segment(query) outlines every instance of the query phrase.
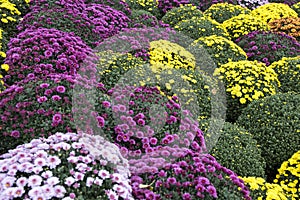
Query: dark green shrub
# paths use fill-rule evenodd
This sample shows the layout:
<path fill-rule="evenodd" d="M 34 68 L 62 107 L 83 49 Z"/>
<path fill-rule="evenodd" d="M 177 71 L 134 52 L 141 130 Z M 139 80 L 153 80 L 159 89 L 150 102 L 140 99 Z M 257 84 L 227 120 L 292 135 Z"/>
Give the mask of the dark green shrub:
<path fill-rule="evenodd" d="M 299 132 L 300 128 L 300 95 L 295 93 L 281 93 L 254 101 L 248 105 L 248 107 L 243 110 L 236 123 L 251 132 L 262 149 L 262 155 L 265 159 L 267 164 L 266 173 L 269 177 L 267 178 L 274 178 L 277 169 L 280 167 L 281 163 L 289 159 L 295 152 L 295 150 L 299 149 L 300 141 L 300 136 Z"/>

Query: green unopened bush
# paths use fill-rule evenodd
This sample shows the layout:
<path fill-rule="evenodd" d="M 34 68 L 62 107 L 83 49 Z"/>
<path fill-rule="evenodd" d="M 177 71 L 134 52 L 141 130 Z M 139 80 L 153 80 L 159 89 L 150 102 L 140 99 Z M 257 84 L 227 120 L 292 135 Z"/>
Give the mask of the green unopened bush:
<path fill-rule="evenodd" d="M 234 124 L 214 119 L 208 120 L 202 120 L 200 123 L 200 128 L 204 133 L 206 144 L 210 154 L 214 156 L 220 164 L 234 171 L 240 176 L 259 176 L 264 177 L 266 164 L 264 159 L 261 155 L 261 151 L 257 142 L 250 133 L 246 130 Z M 224 125 L 222 126 L 218 128 L 219 125 Z"/>
<path fill-rule="evenodd" d="M 262 155 L 265 159 L 267 164 L 266 173 L 269 179 L 274 178 L 276 171 L 280 166 L 282 162 L 289 159 L 294 154 L 296 149 L 299 149 L 300 143 L 300 95 L 295 93 L 282 93 L 270 96 L 254 101 L 248 105 L 248 107 L 243 110 L 236 123 L 246 129 L 253 134 L 259 145 L 261 145 L 262 151 Z"/>

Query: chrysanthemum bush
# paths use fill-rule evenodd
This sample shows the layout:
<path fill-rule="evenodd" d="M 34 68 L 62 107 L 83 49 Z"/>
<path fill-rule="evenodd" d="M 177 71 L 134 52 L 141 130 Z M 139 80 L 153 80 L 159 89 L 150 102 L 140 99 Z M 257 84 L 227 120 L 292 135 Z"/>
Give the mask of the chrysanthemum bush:
<path fill-rule="evenodd" d="M 164 14 L 168 12 L 170 10 L 174 8 L 180 7 L 182 5 L 186 5 L 190 3 L 190 1 L 188 0 L 168 0 L 166 1 L 162 0 L 158 0 L 158 4 L 157 6 L 162 13 Z"/>
<path fill-rule="evenodd" d="M 211 35 L 213 36 L 201 37 L 192 43 L 192 46 L 200 46 L 204 48 L 211 57 L 216 64 L 216 67 L 220 67 L 223 64 L 225 64 L 231 61 L 235 61 L 246 60 L 247 56 L 243 49 L 230 40 L 225 38 L 221 36 Z"/>
<path fill-rule="evenodd" d="M 97 64 L 97 69 L 100 75 L 100 77 L 99 81 L 103 84 L 104 84 L 106 89 L 112 89 L 122 77 L 127 72 L 130 70 L 133 70 L 137 68 L 146 64 L 146 63 L 143 59 L 136 57 L 129 53 L 124 54 L 118 53 L 114 53 L 109 51 L 107 52 L 101 52 L 97 54 L 99 58 L 99 62 Z"/>
<path fill-rule="evenodd" d="M 216 35 L 220 36 L 227 37 L 229 36 L 227 32 L 222 26 L 221 24 L 210 18 L 205 16 L 206 17 L 193 17 L 189 19 L 183 20 L 176 24 L 174 27 L 175 30 L 191 38 L 196 40 L 200 37 L 208 36 L 212 35 Z"/>
<path fill-rule="evenodd" d="M 220 23 L 222 23 L 227 20 L 231 18 L 240 14 L 249 14 L 250 12 L 250 10 L 244 7 L 237 5 L 230 4 L 226 2 L 227 3 L 220 3 L 214 4 L 204 12 L 205 15 L 210 17 Z"/>
<path fill-rule="evenodd" d="M 138 10 L 143 10 L 148 11 L 158 18 L 159 19 L 161 18 L 163 14 L 158 8 L 158 0 L 125 0 L 125 1 L 128 5 L 131 10 L 137 9 Z"/>
<path fill-rule="evenodd" d="M 132 20 L 129 24 L 131 24 L 128 26 L 135 28 L 152 27 L 159 26 L 160 23 L 156 17 L 151 13 L 147 11 L 143 10 L 132 10 L 130 17 L 131 21 Z"/>
<path fill-rule="evenodd" d="M 270 3 L 281 3 L 291 6 L 294 4 L 298 3 L 298 0 L 269 0 Z"/>
<path fill-rule="evenodd" d="M 290 7 L 298 14 L 299 17 L 300 15 L 300 2 L 294 4 Z"/>
<path fill-rule="evenodd" d="M 86 5 L 84 0 L 30 0 L 30 10 L 37 10 L 44 11 L 50 9 L 50 10 L 53 9 L 57 8 L 58 9 L 66 9 L 75 11 L 77 10 L 81 12 L 85 11 Z"/>
<path fill-rule="evenodd" d="M 223 123 L 219 120 L 213 119 L 207 120 L 202 120 L 199 125 L 204 134 L 205 141 L 209 154 L 215 157 L 218 162 L 223 166 L 234 171 L 234 172 L 240 176 L 256 176 L 265 177 L 265 168 L 266 164 L 264 160 L 261 155 L 261 151 L 257 142 L 249 132 L 243 128 L 233 124 L 227 122 Z M 216 123 L 222 123 L 223 125 L 221 129 L 215 129 L 218 127 L 211 127 L 213 126 L 220 125 Z"/>
<path fill-rule="evenodd" d="M 299 184 L 300 172 L 299 166 L 300 162 L 300 151 L 298 151 L 292 155 L 288 160 L 283 162 L 278 170 L 278 174 L 276 175 L 276 179 L 274 179 L 274 182 L 280 185 L 283 189 L 286 194 L 287 198 L 292 199 L 294 200 L 299 198 L 300 196 L 300 190 L 299 192 L 300 185 Z"/>
<path fill-rule="evenodd" d="M 190 2 L 196 5 L 197 5 L 198 9 L 199 9 L 204 12 L 204 11 L 208 9 L 215 4 L 220 3 L 229 3 L 234 5 L 238 5 L 238 0 L 212 0 L 214 1 L 208 0 L 203 0 L 199 1 L 195 0 L 190 0 Z"/>
<path fill-rule="evenodd" d="M 170 28 L 147 27 L 143 28 L 133 28 L 123 29 L 123 31 L 116 35 L 106 39 L 95 49 L 99 52 L 106 51 L 111 51 L 117 53 L 130 53 L 137 57 L 141 57 L 145 60 L 149 60 L 149 54 L 150 42 L 158 40 L 167 40 L 171 42 L 176 42 L 178 38 L 176 36 L 176 32 Z"/>
<path fill-rule="evenodd" d="M 151 65 L 151 69 L 155 72 L 157 72 L 161 70 L 170 69 L 178 69 L 182 68 L 189 69 L 195 69 L 196 61 L 196 60 L 193 54 L 188 51 L 183 47 L 175 43 L 171 42 L 167 40 L 156 40 L 158 41 L 154 41 L 150 42 L 149 55 L 149 61 Z"/>
<path fill-rule="evenodd" d="M 26 77 L 31 78 L 35 76 L 40 77 L 53 73 L 61 73 L 74 75 L 79 68 L 81 63 L 89 56 L 92 56 L 92 49 L 85 44 L 81 39 L 72 33 L 68 33 L 52 29 L 41 28 L 33 30 L 28 29 L 20 33 L 16 38 L 12 38 L 9 44 L 9 49 L 7 52 L 5 62 L 10 68 L 7 75 L 4 78 L 4 82 L 9 85 L 22 80 Z"/>
<path fill-rule="evenodd" d="M 16 5 L 7 0 L 3 0 L 1 1 L 0 2 L 0 22 L 1 28 L 3 32 L 2 34 L 8 39 L 15 36 L 17 34 L 17 30 L 16 27 L 19 22 L 21 18 L 21 13 L 16 7 Z M 5 41 L 1 43 L 5 48 L 6 49 L 7 44 Z"/>
<path fill-rule="evenodd" d="M 286 18 L 270 21 L 272 22 L 269 22 L 270 29 L 275 32 L 283 32 L 289 35 L 295 37 L 299 42 L 300 40 L 300 17 L 289 17 L 291 18 Z"/>
<path fill-rule="evenodd" d="M 81 37 L 89 46 L 94 47 L 101 41 L 106 38 L 111 36 L 119 32 L 123 28 L 128 27 L 129 18 L 123 13 L 108 6 L 100 4 L 89 4 L 83 11 L 73 8 L 74 9 L 66 8 L 56 8 L 44 10 L 34 9 L 28 14 L 24 18 L 18 26 L 18 31 L 23 31 L 28 28 L 32 29 L 36 29 L 40 27 L 47 28 L 54 28 L 61 31 L 68 32 L 74 32 L 76 36 Z"/>
<path fill-rule="evenodd" d="M 287 5 L 282 3 L 267 3 L 269 4 L 265 4 L 251 11 L 251 14 L 255 16 L 268 23 L 272 21 L 273 20 L 290 17 L 297 17 L 298 15 L 294 10 Z"/>
<path fill-rule="evenodd" d="M 121 155 L 118 148 L 113 144 L 108 142 L 99 136 L 93 136 L 84 134 L 70 133 L 64 134 L 59 132 L 47 138 L 34 139 L 27 143 L 19 146 L 0 157 L 0 199 L 6 200 L 13 199 L 62 199 L 66 200 L 75 199 L 133 199 L 131 194 L 132 190 L 129 178 L 130 174 L 128 162 Z"/>
<path fill-rule="evenodd" d="M 245 7 L 251 10 L 252 10 L 258 7 L 266 4 L 270 2 L 267 0 L 238 0 L 238 4 L 241 6 Z"/>
<path fill-rule="evenodd" d="M 262 20 L 261 19 L 250 14 L 241 14 L 237 16 L 235 16 L 223 22 L 222 24 L 225 29 L 229 34 L 232 40 L 236 39 L 251 32 L 260 30 L 261 31 L 266 31 L 270 30 L 270 28 L 267 23 Z"/>
<path fill-rule="evenodd" d="M 266 173 L 271 181 L 275 176 L 276 170 L 280 167 L 281 163 L 287 160 L 295 153 L 295 149 L 299 149 L 300 139 L 299 131 L 300 129 L 300 120 L 299 103 L 300 95 L 295 93 L 281 93 L 251 102 L 243 111 L 237 120 L 237 124 L 243 127 L 253 134 L 259 145 L 261 145 L 262 155 L 266 161 Z"/>
<path fill-rule="evenodd" d="M 96 108 L 96 110 L 100 115 L 98 121 L 101 128 L 107 138 L 118 145 L 121 149 L 124 156 L 139 156 L 143 153 L 148 152 L 157 151 L 160 146 L 173 145 L 172 143 L 177 143 L 181 135 L 185 131 L 179 132 L 179 125 L 182 124 L 188 124 L 188 130 L 192 128 L 193 124 L 187 121 L 184 123 L 184 118 L 181 117 L 181 107 L 178 99 L 175 95 L 170 99 L 160 93 L 162 92 L 155 86 L 131 86 L 124 82 L 125 83 L 120 83 L 114 88 L 108 91 L 110 99 L 104 98 L 100 95 L 99 103 Z M 194 131 L 190 130 L 190 133 L 195 135 Z"/>
<path fill-rule="evenodd" d="M 21 16 L 23 16 L 28 13 L 30 9 L 29 10 L 30 4 L 30 0 L 9 0 L 10 3 L 15 4 L 15 7 L 21 12 Z M 3 0 L 5 1 L 7 0 Z"/>
<path fill-rule="evenodd" d="M 238 178 L 234 172 L 220 165 L 212 155 L 197 153 L 191 150 L 184 151 L 182 156 L 174 162 L 169 164 L 162 168 L 158 172 L 152 173 L 144 173 L 132 176 L 131 181 L 132 181 L 133 195 L 135 199 L 181 199 L 190 200 L 199 198 L 212 199 L 252 199 L 249 195 L 249 191 L 245 186 L 242 180 Z"/>
<path fill-rule="evenodd" d="M 300 93 L 300 85 L 299 81 L 300 67 L 300 57 L 298 56 L 299 57 L 285 58 L 285 57 L 280 60 L 276 62 L 274 62 L 268 67 L 271 67 L 278 74 L 278 78 L 281 84 L 280 88 L 278 89 L 282 92 L 286 92 L 293 91 L 299 93 Z"/>
<path fill-rule="evenodd" d="M 12 85 L 0 94 L 1 98 L 0 106 L 1 108 L 0 114 L 1 120 L 0 124 L 2 137 L 1 142 L 1 154 L 10 149 L 14 148 L 18 145 L 29 141 L 34 138 L 45 137 L 49 134 L 59 131 L 75 131 L 77 127 L 74 125 L 73 114 L 76 113 L 71 111 L 72 106 L 73 88 L 75 83 L 74 77 L 65 75 L 54 75 L 41 79 L 37 78 L 24 80 L 16 85 Z M 86 79 L 82 78 L 77 80 L 83 83 L 85 85 L 81 88 L 88 90 L 89 85 Z M 85 104 L 85 108 L 89 109 L 89 100 L 82 102 Z M 83 114 L 78 116 L 85 116 L 88 111 L 80 111 Z M 88 123 L 87 118 L 83 118 Z"/>
<path fill-rule="evenodd" d="M 267 182 L 264 178 L 260 177 L 256 177 L 252 176 L 254 177 L 243 177 L 241 178 L 244 182 L 246 186 L 250 189 L 250 197 L 251 195 L 252 199 L 261 200 L 267 199 L 267 200 L 271 199 L 280 200 L 288 200 L 288 199 L 285 192 L 282 187 L 278 184 L 272 183 Z"/>
<path fill-rule="evenodd" d="M 276 33 L 269 31 L 254 31 L 235 40 L 235 41 L 247 54 L 249 60 L 253 61 L 254 60 L 260 61 L 264 63 L 268 66 L 272 63 L 281 59 L 284 57 L 293 57 L 299 55 L 300 51 L 300 44 L 295 38 L 290 36 L 283 33 Z"/>
<path fill-rule="evenodd" d="M 215 70 L 214 75 L 215 76 L 224 81 L 226 87 L 227 97 L 227 115 L 226 117 L 228 121 L 235 121 L 240 114 L 243 108 L 245 108 L 249 103 L 253 101 L 267 96 L 276 94 L 280 85 L 277 74 L 272 68 L 268 67 L 263 63 L 255 61 L 242 60 L 242 61 L 233 62 L 229 62 L 223 65 Z"/>
<path fill-rule="evenodd" d="M 180 21 L 189 19 L 193 17 L 202 17 L 204 16 L 202 12 L 195 6 L 191 4 L 187 4 L 185 5 L 181 5 L 168 11 L 162 18 L 162 20 L 163 22 L 168 24 L 173 27 Z"/>
<path fill-rule="evenodd" d="M 131 10 L 129 6 L 126 2 L 127 1 L 113 0 L 84 0 L 84 3 L 87 4 L 104 4 L 109 6 L 114 9 L 119 10 L 126 14 L 128 16 L 130 16 L 131 12 Z"/>

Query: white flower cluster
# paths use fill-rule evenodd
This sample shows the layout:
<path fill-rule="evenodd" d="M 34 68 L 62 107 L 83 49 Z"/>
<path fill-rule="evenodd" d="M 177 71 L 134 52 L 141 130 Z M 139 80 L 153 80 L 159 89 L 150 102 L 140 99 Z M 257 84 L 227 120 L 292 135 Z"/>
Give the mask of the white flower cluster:
<path fill-rule="evenodd" d="M 83 188 L 97 188 L 95 192 L 102 190 L 105 195 L 110 199 L 120 199 L 129 200 L 133 199 L 131 195 L 132 189 L 129 183 L 129 176 L 128 161 L 122 158 L 118 148 L 114 145 L 106 141 L 99 136 L 83 135 L 72 133 L 62 134 L 64 133 L 57 133 L 47 138 L 34 139 L 29 143 L 21 145 L 5 154 L 0 156 L 0 200 L 6 200 L 18 198 L 27 199 L 36 199 L 43 200 L 57 198 L 65 200 L 74 199 L 82 194 Z"/>

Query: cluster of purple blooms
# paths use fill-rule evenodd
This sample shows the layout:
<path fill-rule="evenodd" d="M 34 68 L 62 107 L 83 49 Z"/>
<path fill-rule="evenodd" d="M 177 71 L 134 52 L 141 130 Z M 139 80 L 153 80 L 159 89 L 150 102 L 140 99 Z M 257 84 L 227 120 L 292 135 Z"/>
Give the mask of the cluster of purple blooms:
<path fill-rule="evenodd" d="M 271 64 L 276 61 L 278 61 L 283 57 L 294 57 L 300 54 L 300 44 L 295 38 L 284 33 L 277 33 L 269 31 L 253 31 L 248 34 L 240 37 L 234 41 L 240 46 L 246 53 L 249 60 L 257 60 L 262 62 L 266 64 L 267 66 Z M 272 52 L 272 54 L 269 53 Z"/>

